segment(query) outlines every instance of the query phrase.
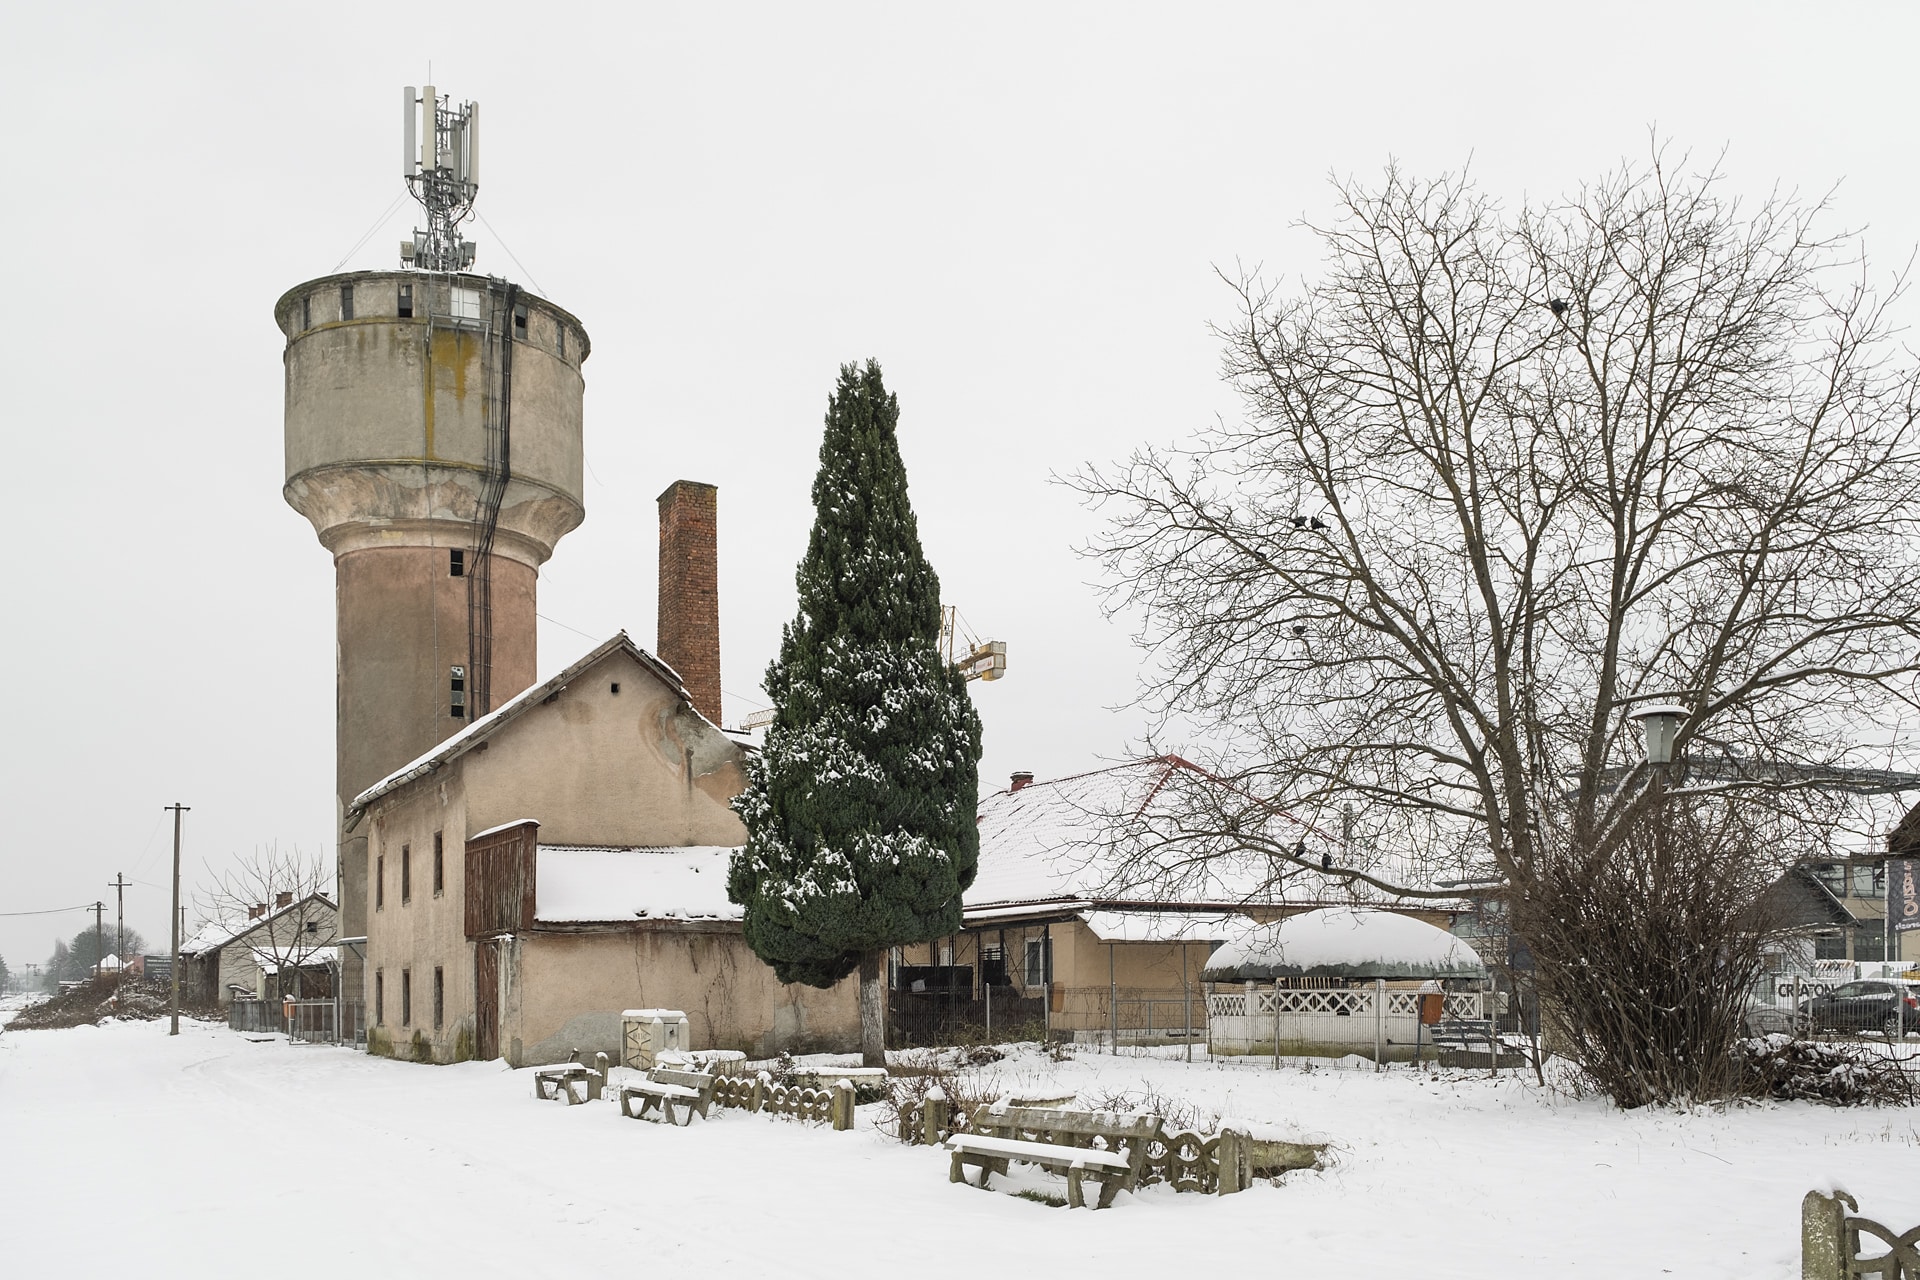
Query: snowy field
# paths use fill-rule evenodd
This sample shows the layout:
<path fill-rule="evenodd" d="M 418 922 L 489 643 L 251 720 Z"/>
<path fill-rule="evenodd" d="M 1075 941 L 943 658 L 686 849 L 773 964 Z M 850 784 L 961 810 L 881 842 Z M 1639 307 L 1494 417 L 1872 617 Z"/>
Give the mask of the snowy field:
<path fill-rule="evenodd" d="M 622 1119 L 611 1101 L 573 1108 L 533 1100 L 529 1076 L 497 1063 L 425 1068 L 189 1022 L 171 1039 L 163 1022 L 0 1033 L 0 1275 L 22 1278 L 88 1272 L 215 1280 L 289 1265 L 296 1274 L 525 1277 L 600 1274 L 970 1277 L 1014 1265 L 1024 1274 L 1181 1275 L 1307 1275 L 1796 1277 L 1798 1203 L 1810 1186 L 1837 1182 L 1898 1230 L 1920 1223 L 1920 1112 L 1789 1105 L 1632 1114 L 1546 1092 L 1512 1075 L 1286 1068 L 1082 1052 L 1061 1064 L 1029 1049 L 984 1070 L 1005 1090 L 1077 1090 L 1081 1099 L 1152 1091 L 1195 1108 L 1332 1145 L 1333 1166 L 1223 1199 L 1152 1188 L 1105 1212 L 1073 1211 L 948 1183 L 945 1155 L 873 1132 L 874 1106 L 852 1134 L 720 1109 L 684 1130 Z"/>

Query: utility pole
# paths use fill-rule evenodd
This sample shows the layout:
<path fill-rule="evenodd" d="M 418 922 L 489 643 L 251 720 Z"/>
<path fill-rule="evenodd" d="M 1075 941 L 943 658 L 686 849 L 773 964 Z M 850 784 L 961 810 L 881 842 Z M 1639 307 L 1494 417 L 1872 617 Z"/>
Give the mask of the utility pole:
<path fill-rule="evenodd" d="M 122 873 L 117 872 L 115 881 L 109 884 L 116 889 L 117 901 L 116 952 L 120 960 L 120 968 L 117 974 L 116 988 L 121 985 L 126 966 L 124 939 L 124 889 L 127 884 Z"/>
<path fill-rule="evenodd" d="M 171 987 L 170 1010 L 170 1035 L 177 1036 L 179 1032 L 180 949 L 181 933 L 180 894 L 180 870 L 182 815 L 191 809 L 177 803 L 170 806 L 163 806 L 163 810 L 170 809 L 174 814 L 172 901 L 172 932 L 170 977 Z"/>
<path fill-rule="evenodd" d="M 96 915 L 96 959 L 94 967 L 94 977 L 96 981 L 101 975 L 102 963 L 105 957 L 105 953 L 103 949 L 103 925 L 104 901 L 96 901 L 94 908 Z"/>

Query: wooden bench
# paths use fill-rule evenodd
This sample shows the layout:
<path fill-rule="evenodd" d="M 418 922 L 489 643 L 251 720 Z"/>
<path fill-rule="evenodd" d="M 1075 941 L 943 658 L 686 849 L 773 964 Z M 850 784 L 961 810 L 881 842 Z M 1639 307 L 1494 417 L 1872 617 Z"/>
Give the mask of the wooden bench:
<path fill-rule="evenodd" d="M 1149 1144 L 1161 1138 L 1161 1121 L 1153 1116 L 1005 1106 L 979 1110 L 971 1119 L 972 1132 L 952 1135 L 942 1144 L 951 1151 L 950 1182 L 965 1182 L 965 1165 L 979 1168 L 978 1187 L 987 1188 L 991 1173 L 1005 1174 L 1012 1159 L 1055 1168 L 1066 1172 L 1069 1208 L 1083 1206 L 1082 1180 L 1090 1176 L 1101 1185 L 1096 1208 L 1110 1207 L 1119 1191 L 1133 1189 L 1144 1165 Z M 1103 1143 L 1102 1149 L 1091 1146 L 1096 1139 Z"/>
<path fill-rule="evenodd" d="M 590 1067 L 578 1060 L 584 1056 L 584 1050 L 575 1050 L 568 1062 L 534 1069 L 534 1091 L 537 1099 L 552 1100 L 564 1097 L 569 1106 L 600 1099 L 607 1076 L 607 1059 L 604 1053 L 595 1055 L 597 1067 Z"/>
<path fill-rule="evenodd" d="M 684 1116 L 678 1123 L 689 1124 L 693 1113 L 706 1118 L 713 1094 L 715 1078 L 712 1074 L 656 1067 L 642 1081 L 621 1085 L 618 1090 L 621 1113 L 629 1118 L 644 1118 L 650 1110 L 658 1108 L 667 1124 L 675 1124 L 674 1107 L 676 1102 L 684 1104 Z M 631 1099 L 641 1099 L 638 1111 L 632 1110 Z"/>

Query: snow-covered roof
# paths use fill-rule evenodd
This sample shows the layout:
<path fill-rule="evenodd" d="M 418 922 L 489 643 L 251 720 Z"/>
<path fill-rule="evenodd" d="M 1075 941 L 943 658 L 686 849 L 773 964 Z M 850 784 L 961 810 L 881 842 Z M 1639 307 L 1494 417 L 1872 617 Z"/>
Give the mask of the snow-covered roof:
<path fill-rule="evenodd" d="M 493 835 L 503 831 L 529 824 L 540 826 L 538 819 L 526 818 L 519 818 L 495 825 L 468 837 L 469 842 L 476 841 Z"/>
<path fill-rule="evenodd" d="M 979 869 L 965 900 L 968 916 L 1003 918 L 1018 904 L 1056 903 L 1064 909 L 1127 904 L 1231 908 L 1243 904 L 1316 904 L 1351 900 L 1346 881 L 1302 868 L 1289 868 L 1276 886 L 1274 862 L 1264 854 L 1239 849 L 1195 858 L 1193 849 L 1163 843 L 1176 828 L 1190 788 L 1224 789 L 1225 784 L 1178 756 L 1158 756 L 1051 781 L 1037 781 L 987 797 L 978 808 Z M 1279 810 L 1262 809 L 1262 821 L 1288 845 L 1312 828 Z"/>
<path fill-rule="evenodd" d="M 742 918 L 742 909 L 727 900 L 726 883 L 731 848 L 715 846 L 657 847 L 596 847 L 541 845 L 537 847 L 535 893 L 536 921 L 546 923 L 580 923 L 631 922 L 637 919 L 705 919 L 735 921 Z"/>
<path fill-rule="evenodd" d="M 1409 978 L 1485 977 L 1485 967 L 1468 943 L 1419 918 L 1388 911 L 1344 907 L 1309 910 L 1270 924 L 1245 924 L 1211 955 L 1202 977 L 1211 981 L 1237 981 L 1308 976 Z"/>
<path fill-rule="evenodd" d="M 301 968 L 333 965 L 337 958 L 337 948 L 331 945 L 300 948 L 282 955 L 258 948 L 248 949 L 253 960 L 267 975 L 276 974 L 283 961 L 291 968 Z"/>
<path fill-rule="evenodd" d="M 312 893 L 285 906 L 273 909 L 261 916 L 251 917 L 240 915 L 217 918 L 202 922 L 189 937 L 182 940 L 180 950 L 181 955 L 195 956 L 216 949 L 253 930 L 264 926 L 281 915 L 304 908 L 309 902 L 318 901 L 330 909 L 336 904 L 324 893 Z"/>
<path fill-rule="evenodd" d="M 641 648 L 622 630 L 552 677 L 520 693 L 489 714 L 478 719 L 356 796 L 347 807 L 346 826 L 350 830 L 373 801 L 439 768 L 497 733 L 506 725 L 561 690 L 583 673 L 616 651 L 623 652 L 652 673 L 690 707 L 692 702 L 679 675 L 666 663 Z"/>
<path fill-rule="evenodd" d="M 1203 942 L 1230 936 L 1245 929 L 1251 923 L 1246 916 L 1227 912 L 1148 911 L 1122 911 L 1098 910 L 1083 912 L 1080 917 L 1099 942 Z"/>

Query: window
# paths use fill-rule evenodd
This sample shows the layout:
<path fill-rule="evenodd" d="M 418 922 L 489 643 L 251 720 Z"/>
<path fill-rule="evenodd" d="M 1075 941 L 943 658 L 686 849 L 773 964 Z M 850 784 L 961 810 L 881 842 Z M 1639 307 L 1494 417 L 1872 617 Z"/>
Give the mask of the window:
<path fill-rule="evenodd" d="M 376 857 L 375 894 L 375 910 L 381 910 L 384 906 L 384 854 Z"/>
<path fill-rule="evenodd" d="M 304 931 L 310 934 L 318 934 L 318 921 L 309 920 L 305 922 Z"/>
<path fill-rule="evenodd" d="M 1046 984 L 1045 943 L 1044 939 L 1028 939 L 1025 945 L 1025 966 L 1024 985 L 1028 987 L 1037 987 Z"/>
<path fill-rule="evenodd" d="M 1877 898 L 1885 895 L 1885 863 L 1856 863 L 1851 868 L 1852 883 L 1850 895 L 1860 898 Z"/>
<path fill-rule="evenodd" d="M 457 665 L 450 667 L 450 715 L 454 718 L 464 718 L 466 709 L 466 667 Z"/>
<path fill-rule="evenodd" d="M 444 853 L 443 832 L 435 831 L 433 839 L 433 891 L 435 898 L 444 894 Z"/>
<path fill-rule="evenodd" d="M 449 576 L 457 578 L 465 576 L 465 550 L 461 548 L 451 548 L 449 555 Z"/>
<path fill-rule="evenodd" d="M 411 902 L 411 878 L 410 845 L 403 844 L 401 855 L 400 877 L 401 883 L 401 899 L 403 906 Z"/>
<path fill-rule="evenodd" d="M 484 316 L 482 296 L 480 290 L 456 287 L 451 289 L 450 306 L 451 317 L 456 320 L 480 321 Z"/>
<path fill-rule="evenodd" d="M 311 294 L 302 297 L 301 306 L 301 326 L 302 330 L 311 328 Z"/>
<path fill-rule="evenodd" d="M 513 327 L 514 337 L 524 341 L 528 335 L 528 321 L 529 317 L 528 308 L 524 302 L 515 303 L 513 310 Z"/>
<path fill-rule="evenodd" d="M 402 284 L 398 286 L 397 313 L 400 318 L 411 318 L 413 314 L 412 284 Z"/>
<path fill-rule="evenodd" d="M 376 1025 L 384 1025 L 384 971 L 376 971 L 374 991 L 374 1021 Z"/>
<path fill-rule="evenodd" d="M 564 359 L 566 355 L 566 330 L 564 324 L 556 324 L 556 351 L 558 356 Z"/>
<path fill-rule="evenodd" d="M 353 285 L 342 285 L 340 289 L 340 317 L 342 321 L 351 321 L 354 317 Z"/>
<path fill-rule="evenodd" d="M 401 1023 L 402 1027 L 411 1025 L 411 978 L 410 969 L 403 969 L 401 977 Z"/>
<path fill-rule="evenodd" d="M 433 973 L 433 1025 L 436 1030 L 442 1028 L 444 1017 L 444 991 L 443 968 L 436 966 Z"/>

